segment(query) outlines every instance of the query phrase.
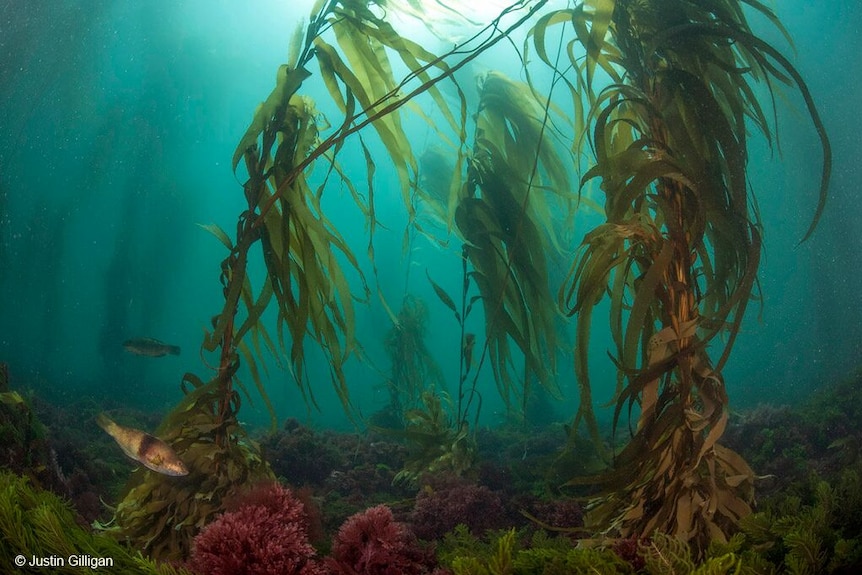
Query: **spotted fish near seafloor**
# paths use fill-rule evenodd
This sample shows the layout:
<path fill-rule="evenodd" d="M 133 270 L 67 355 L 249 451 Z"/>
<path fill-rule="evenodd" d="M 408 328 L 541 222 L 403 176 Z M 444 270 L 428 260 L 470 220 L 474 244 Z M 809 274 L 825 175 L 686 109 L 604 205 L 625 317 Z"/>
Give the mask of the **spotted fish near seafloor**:
<path fill-rule="evenodd" d="M 115 440 L 127 456 L 141 463 L 148 468 L 159 473 L 171 476 L 182 476 L 187 475 L 189 471 L 170 446 L 163 441 L 147 433 L 136 429 L 124 427 L 117 424 L 104 414 L 100 414 L 96 420 L 98 425 Z"/>
<path fill-rule="evenodd" d="M 123 346 L 125 350 L 136 355 L 140 355 L 152 357 L 159 357 L 167 355 L 180 355 L 180 347 L 174 345 L 166 344 L 158 340 L 151 338 L 143 337 L 129 339 L 123 342 Z"/>

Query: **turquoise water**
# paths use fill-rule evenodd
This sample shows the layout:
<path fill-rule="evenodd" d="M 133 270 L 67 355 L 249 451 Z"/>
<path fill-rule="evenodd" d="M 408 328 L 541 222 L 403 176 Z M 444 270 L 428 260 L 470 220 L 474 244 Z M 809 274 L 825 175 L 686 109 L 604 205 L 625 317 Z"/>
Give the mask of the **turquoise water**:
<path fill-rule="evenodd" d="M 276 69 L 285 59 L 290 33 L 308 9 L 279 4 L 193 1 L 137 3 L 94 2 L 6 3 L 0 10 L 0 359 L 9 363 L 14 387 L 43 393 L 58 402 L 90 400 L 105 407 L 166 411 L 181 398 L 179 382 L 186 371 L 208 379 L 213 358 L 199 355 L 203 333 L 223 305 L 218 269 L 226 250 L 197 224 L 217 224 L 233 236 L 238 214 L 244 209 L 243 172 L 231 173 L 231 156 L 255 109 L 273 87 Z M 753 302 L 725 374 L 733 408 L 794 401 L 858 365 L 862 356 L 862 310 L 858 293 L 862 256 L 859 228 L 862 208 L 854 198 L 862 175 L 858 109 L 862 104 L 862 7 L 851 1 L 824 3 L 785 1 L 775 7 L 795 42 L 795 54 L 765 22 L 754 22 L 767 39 L 783 47 L 808 83 L 832 141 L 834 161 L 830 199 L 813 239 L 799 246 L 815 207 L 821 157 L 815 134 L 798 97 L 786 90 L 779 106 L 780 154 L 753 138 L 749 171 L 766 234 L 760 279 L 763 307 Z M 455 385 L 460 347 L 457 327 L 428 284 L 425 271 L 453 294 L 460 283 L 459 241 L 454 236 L 444 250 L 418 236 L 407 253 L 401 251 L 406 215 L 394 174 L 379 164 L 375 198 L 379 226 L 374 237 L 378 278 L 375 282 L 366 253 L 368 229 L 346 190 L 336 184 L 325 192 L 327 214 L 344 235 L 371 281 L 396 311 L 406 292 L 422 297 L 431 310 L 426 342 L 451 386 Z M 367 359 L 346 365 L 350 394 L 360 414 L 370 415 L 388 400 L 382 388 L 389 367 L 382 341 L 392 324 L 377 296 L 357 307 L 357 335 Z M 309 374 L 320 408 L 308 407 L 288 374 L 271 363 L 265 382 L 281 420 L 293 416 L 338 428 L 349 424 L 332 389 L 323 355 L 308 342 Z M 552 418 L 565 419 L 573 414 L 578 399 L 571 369 L 571 325 L 566 325 L 558 363 L 558 381 L 564 395 Z M 121 342 L 142 335 L 182 347 L 182 355 L 153 358 L 126 354 Z M 485 398 L 482 421 L 498 424 L 506 415 L 487 366 L 478 384 Z M 597 401 L 609 400 L 615 377 L 602 344 L 591 350 L 599 367 Z M 512 53 L 500 47 L 473 63 L 473 72 L 499 68 L 517 76 Z M 314 75 L 303 89 L 335 123 L 338 115 Z M 252 385 L 239 419 L 256 424 L 268 421 Z M 435 145 L 434 132 L 417 127 L 413 144 L 420 151 Z M 356 147 L 341 159 L 348 170 L 365 165 Z M 447 44 L 424 33 L 435 49 Z M 565 265 L 552 270 L 552 277 L 563 277 Z M 582 235 L 574 234 L 569 249 L 574 251 Z"/>

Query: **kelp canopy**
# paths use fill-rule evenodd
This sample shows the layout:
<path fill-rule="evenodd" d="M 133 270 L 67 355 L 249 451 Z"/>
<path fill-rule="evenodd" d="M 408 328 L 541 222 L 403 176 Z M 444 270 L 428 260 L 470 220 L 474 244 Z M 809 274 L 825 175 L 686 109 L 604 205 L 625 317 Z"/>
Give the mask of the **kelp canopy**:
<path fill-rule="evenodd" d="M 234 170 L 248 174 L 242 187 L 246 203 L 233 237 L 216 226 L 207 226 L 229 252 L 220 269 L 225 302 L 202 346 L 219 357 L 215 376 L 207 383 L 189 373 L 184 379 L 185 398 L 160 429 L 192 470 L 184 482 L 139 473 L 118 513 L 118 530 L 145 550 L 163 557 L 182 557 L 195 530 L 212 518 L 236 484 L 269 475 L 236 420 L 243 383 L 236 377 L 241 359 L 275 420 L 261 373 L 267 359 L 284 362 L 310 405 L 315 404 L 315 386 L 307 375 L 305 341 L 310 336 L 326 355 L 332 382 L 346 412 L 353 411 L 344 363 L 361 350 L 354 333 L 354 300 L 369 301 L 375 290 L 397 324 L 380 291 L 364 274 L 355 253 L 324 212 L 322 197 L 333 181 L 349 190 L 373 237 L 376 230 L 374 176 L 381 159 L 394 171 L 411 228 L 426 233 L 415 213 L 416 199 L 440 201 L 421 189 L 416 155 L 401 112 L 419 97 L 432 101 L 438 119 L 419 113 L 451 147 L 455 167 L 446 206 L 435 206 L 463 240 L 461 306 L 434 283 L 434 290 L 460 323 L 462 351 L 455 437 L 463 440 L 467 411 L 475 395 L 476 369 L 469 394 L 466 385 L 471 366 L 464 318 L 480 299 L 485 317 L 485 339 L 478 365 L 488 356 L 502 397 L 525 396 L 532 380 L 555 390 L 556 316 L 546 261 L 559 244 L 549 206 L 553 200 L 574 204 L 581 194 L 569 181 L 577 166 L 558 145 L 562 132 L 553 128 L 551 94 L 558 85 L 570 88 L 574 151 L 589 153 L 592 165 L 581 177 L 581 188 L 596 180 L 605 196 L 605 222 L 585 234 L 558 303 L 575 320 L 575 368 L 582 399 L 576 417 L 599 442 L 588 363 L 594 307 L 607 296 L 619 379 L 614 424 L 626 410 L 640 409 L 633 436 L 600 481 L 607 489 L 590 513 L 591 527 L 621 536 L 642 536 L 661 530 L 703 547 L 709 538 L 724 538 L 749 510 L 754 474 L 737 455 L 717 443 L 727 422 L 727 398 L 721 373 L 755 285 L 761 247 L 760 223 L 746 183 L 748 125 L 771 137 L 772 129 L 753 86 L 785 84 L 799 89 L 824 146 L 824 174 L 810 234 L 823 208 L 831 161 L 828 141 L 804 82 L 787 59 L 752 33 L 743 11 L 744 4 L 781 27 L 773 13 L 755 0 L 589 0 L 574 8 L 540 13 L 546 2 L 516 2 L 507 10 L 516 20 L 504 30 L 501 15 L 477 36 L 440 57 L 400 34 L 387 22 L 385 9 L 398 4 L 333 0 L 317 2 L 307 25 L 296 30 L 288 62 L 278 69 L 275 89 L 258 108 L 232 159 Z M 481 79 L 472 147 L 468 146 L 468 102 L 452 74 L 537 14 L 541 16 L 528 33 L 525 49 L 554 72 L 550 90 L 538 85 L 528 70 L 526 86 L 493 71 Z M 329 124 L 301 88 L 311 80 L 321 82 L 342 116 Z M 349 177 L 338 158 L 353 135 L 365 167 L 362 184 Z M 439 436 L 451 436 L 439 398 L 421 396 Z M 247 267 L 256 245 L 266 270 L 262 283 L 254 287 Z M 715 358 L 706 349 L 719 333 L 727 338 Z M 455 104 L 439 92 L 439 82 L 452 82 Z M 523 370 L 513 370 L 512 343 L 523 356 Z M 551 31 L 561 31 L 555 54 L 545 43 Z M 381 144 L 381 153 L 365 139 L 372 131 Z M 268 309 L 276 312 L 274 328 L 263 320 Z M 403 64 L 409 71 L 402 80 L 393 71 Z M 375 268 L 372 240 L 366 254 Z"/>
<path fill-rule="evenodd" d="M 354 1 L 318 3 L 304 36 L 295 36 L 290 63 L 280 70 L 275 90 L 257 112 L 234 157 L 234 167 L 244 158 L 249 178 L 244 187 L 249 206 L 249 240 L 261 239 L 268 279 L 256 299 L 231 280 L 233 292 L 241 292 L 247 316 L 238 334 L 257 330 L 274 357 L 287 342 L 279 330 L 278 347 L 261 330 L 260 315 L 272 297 L 279 309 L 278 328 L 288 327 L 290 337 L 289 359 L 294 378 L 313 402 L 313 389 L 305 378 L 303 341 L 310 334 L 329 357 L 332 379 L 345 408 L 349 408 L 349 394 L 341 367 L 356 347 L 351 293 L 339 261 L 346 261 L 361 279 L 364 300 L 370 291 L 353 253 L 322 212 L 320 199 L 331 178 L 338 178 L 351 192 L 373 235 L 376 228 L 374 201 L 375 155 L 362 136 L 364 128 L 373 129 L 383 146 L 387 163 L 396 173 L 410 226 L 418 226 L 413 195 L 420 194 L 416 154 L 404 127 L 400 108 L 422 94 L 428 95 L 458 143 L 455 154 L 461 158 L 466 139 L 466 101 L 452 74 L 528 19 L 544 2 L 538 3 L 507 30 L 496 30 L 499 19 L 487 27 L 493 34 L 439 57 L 396 32 L 374 3 Z M 318 135 L 319 116 L 308 98 L 293 95 L 311 74 L 306 67 L 316 61 L 320 79 L 344 116 L 339 125 L 321 140 Z M 346 176 L 337 159 L 347 137 L 356 134 L 365 161 L 366 179 L 361 187 Z M 236 309 L 225 308 L 206 346 L 213 349 L 228 333 L 227 324 Z M 436 86 L 441 81 L 451 82 L 459 101 L 454 110 Z M 411 71 L 403 80 L 394 78 L 392 54 Z M 313 190 L 306 177 L 317 166 L 324 172 L 323 181 Z M 421 115 L 441 137 L 444 131 L 426 115 Z M 373 243 L 369 240 L 368 257 L 374 263 Z M 522 8 L 525 3 L 516 3 L 509 11 Z M 335 46 L 326 39 L 334 35 Z M 239 246 L 245 233 L 240 229 Z M 228 301 L 238 299 L 229 293 Z"/>

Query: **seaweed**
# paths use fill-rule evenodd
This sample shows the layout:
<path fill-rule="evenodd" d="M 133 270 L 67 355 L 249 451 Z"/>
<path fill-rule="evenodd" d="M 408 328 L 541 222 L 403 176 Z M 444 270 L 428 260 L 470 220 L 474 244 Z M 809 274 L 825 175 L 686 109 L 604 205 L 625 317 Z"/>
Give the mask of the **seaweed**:
<path fill-rule="evenodd" d="M 542 531 L 538 531 L 524 545 L 523 534 L 512 529 L 496 533 L 490 533 L 487 542 L 472 537 L 465 529 L 459 527 L 446 537 L 440 563 L 450 566 L 455 575 L 558 575 L 599 573 L 613 575 L 628 575 L 636 572 L 612 550 L 602 547 L 574 547 L 571 540 L 563 538 L 550 538 Z"/>
<path fill-rule="evenodd" d="M 469 61 L 469 55 L 453 66 L 398 33 L 365 1 L 317 1 L 307 25 L 296 28 L 287 63 L 279 67 L 274 88 L 255 113 L 231 160 L 234 171 L 243 161 L 248 177 L 242 187 L 247 206 L 239 216 L 234 239 L 217 225 L 204 226 L 228 251 L 220 272 L 224 302 L 202 344 L 203 351 L 219 355 L 214 376 L 207 382 L 188 372 L 181 383 L 185 396 L 164 419 L 157 433 L 171 445 L 190 470 L 189 476 L 177 479 L 140 472 L 131 479 L 110 530 L 158 558 L 186 556 L 194 533 L 223 508 L 224 500 L 244 483 L 271 477 L 271 472 L 236 420 L 246 387 L 237 374 L 242 360 L 276 428 L 276 415 L 262 377 L 269 356 L 280 365 L 284 353 L 292 376 L 309 405 L 315 405 L 314 388 L 306 372 L 305 337 L 313 338 L 327 357 L 332 382 L 347 414 L 352 411 L 343 364 L 359 350 L 354 333 L 353 299 L 368 300 L 370 289 L 351 249 L 323 212 L 321 198 L 330 178 L 338 178 L 350 190 L 373 235 L 376 224 L 373 195 L 374 157 L 359 134 L 357 138 L 366 158 L 367 202 L 343 171 L 336 158 L 346 139 L 369 126 L 377 132 L 398 175 L 403 197 L 408 200 L 417 169 L 397 111 L 418 94 L 428 93 L 453 127 L 463 135 L 464 113 L 459 124 L 435 86 Z M 313 60 L 317 63 L 322 82 L 345 117 L 324 139 L 320 133 L 331 128 L 309 97 L 299 94 Z M 255 289 L 248 267 L 256 245 L 266 270 L 262 284 Z M 387 51 L 394 52 L 411 71 L 401 82 L 395 79 Z M 261 318 L 274 306 L 278 321 L 273 335 Z M 360 279 L 361 295 L 352 292 L 343 264 Z M 504 38 L 501 32 L 479 44 L 472 56 Z M 312 171 L 321 168 L 324 180 L 315 190 L 309 181 Z M 413 80 L 420 82 L 410 93 L 401 92 Z M 373 261 L 373 246 L 369 241 L 369 255 Z"/>
<path fill-rule="evenodd" d="M 393 483 L 415 484 L 422 474 L 449 470 L 459 476 L 471 469 L 476 461 L 476 439 L 466 426 L 458 425 L 452 415 L 455 407 L 447 394 L 430 388 L 422 393 L 422 405 L 409 410 L 405 414 L 406 424 L 404 430 L 387 430 L 387 434 L 402 438 L 408 441 L 409 451 L 402 469 L 394 478 Z"/>
<path fill-rule="evenodd" d="M 862 566 L 862 525 L 859 521 L 862 511 L 862 479 L 862 467 L 858 466 L 845 470 L 835 481 L 834 487 L 825 481 L 815 480 L 813 488 L 813 493 L 808 502 L 797 496 L 791 495 L 775 498 L 765 504 L 763 509 L 743 519 L 741 525 L 746 548 L 761 555 L 788 573 L 829 573 L 854 572 Z"/>
<path fill-rule="evenodd" d="M 579 147 L 588 147 L 595 164 L 581 176 L 581 188 L 596 180 L 605 196 L 605 222 L 586 234 L 558 299 L 576 321 L 575 366 L 581 397 L 573 428 L 583 423 L 598 445 L 600 439 L 593 409 L 588 354 L 595 306 L 607 297 L 610 303 L 609 323 L 615 348 L 612 358 L 618 370 L 614 430 L 626 412 L 637 422 L 630 441 L 613 459 L 613 467 L 600 477 L 575 479 L 576 484 L 596 482 L 603 487 L 586 518 L 589 527 L 623 536 L 646 536 L 658 530 L 694 543 L 701 554 L 711 540 L 727 538 L 751 509 L 754 474 L 742 458 L 718 443 L 727 423 L 727 395 L 722 374 L 755 286 L 762 245 L 760 219 L 746 184 L 748 120 L 772 142 L 773 130 L 753 87 L 763 81 L 771 95 L 779 83 L 798 88 L 822 144 L 823 168 L 814 216 L 803 240 L 811 236 L 825 204 L 831 166 L 831 147 L 804 79 L 778 50 L 751 33 L 742 6 L 762 14 L 784 31 L 774 14 L 759 2 L 740 0 L 642 2 L 637 0 L 590 0 L 544 16 L 527 40 L 556 74 L 563 74 L 547 54 L 544 41 L 549 28 L 565 25 L 586 50 L 586 61 L 579 63 L 570 49 L 567 64 L 581 76 L 569 85 L 585 89 L 582 100 L 584 134 Z M 724 341 L 713 354 L 706 351 L 720 333 Z M 601 72 L 604 87 L 594 90 Z"/>
<path fill-rule="evenodd" d="M 455 408 L 445 390 L 445 381 L 440 368 L 429 352 L 424 342 L 427 309 L 423 301 L 408 294 L 404 299 L 395 324 L 387 334 L 385 344 L 391 363 L 391 374 L 386 383 L 390 397 L 389 405 L 374 418 L 372 429 L 382 434 L 406 441 L 409 446 L 408 456 L 401 471 L 395 476 L 395 482 L 413 485 L 423 473 L 446 469 L 460 474 L 472 467 L 475 459 L 475 439 L 454 412 Z M 387 427 L 385 419 L 387 414 L 394 420 Z M 432 286 L 447 298 L 440 288 L 431 281 Z"/>
<path fill-rule="evenodd" d="M 3 471 L 0 475 L 0 559 L 7 566 L 17 565 L 16 557 L 62 560 L 63 564 L 54 562 L 54 573 L 80 573 L 87 561 L 113 560 L 112 572 L 134 573 L 160 575 L 180 575 L 188 572 L 177 566 L 157 563 L 143 557 L 139 551 L 133 551 L 104 535 L 92 533 L 76 523 L 74 510 L 55 494 L 35 488 L 28 479 Z M 83 567 L 78 567 L 70 564 L 71 556 L 75 556 Z M 43 572 L 40 568 L 24 569 L 19 572 Z"/>
<path fill-rule="evenodd" d="M 7 364 L 0 362 L 0 466 L 7 470 L 28 477 L 37 487 L 56 490 L 61 493 L 68 494 L 62 473 L 57 462 L 57 455 L 48 440 L 48 431 L 38 418 L 32 404 L 31 398 L 9 388 L 10 377 Z"/>
<path fill-rule="evenodd" d="M 430 353 L 425 343 L 427 329 L 428 309 L 423 300 L 415 296 L 406 295 L 397 316 L 397 323 L 387 332 L 384 344 L 391 363 L 391 373 L 386 383 L 390 398 L 388 409 L 398 415 L 404 426 L 404 412 L 421 406 L 423 393 L 430 388 L 445 389 L 445 382 L 440 367 Z"/>
<path fill-rule="evenodd" d="M 327 356 L 332 382 L 346 412 L 352 412 L 343 366 L 350 356 L 361 351 L 354 335 L 353 300 L 368 301 L 371 291 L 354 253 L 323 212 L 321 199 L 329 180 L 337 178 L 350 192 L 369 227 L 368 255 L 375 272 L 373 237 L 377 226 L 373 183 L 377 160 L 361 134 L 367 128 L 374 131 L 385 149 L 386 161 L 395 170 L 408 216 L 408 227 L 422 228 L 416 220 L 413 193 L 419 194 L 417 161 L 401 120 L 400 109 L 422 94 L 427 94 L 463 147 L 466 137 L 466 105 L 463 94 L 452 75 L 535 13 L 545 2 L 539 2 L 504 31 L 497 28 L 504 15 L 517 7 L 509 8 L 485 28 L 493 34 L 465 51 L 456 48 L 439 57 L 401 35 L 366 2 L 359 0 L 318 2 L 305 29 L 297 28 L 288 63 L 279 67 L 274 90 L 261 105 L 233 155 L 232 164 L 235 170 L 243 160 L 248 177 L 242 187 L 249 208 L 240 215 L 235 241 L 217 226 L 207 226 L 231 252 L 221 265 L 225 303 L 203 345 L 208 352 L 221 348 L 220 371 L 234 364 L 239 350 L 274 421 L 274 415 L 257 367 L 266 353 L 276 358 L 285 350 L 292 376 L 310 405 L 314 405 L 314 389 L 305 371 L 305 340 L 310 334 Z M 332 127 L 316 110 L 313 100 L 297 93 L 312 73 L 307 68 L 316 61 L 321 82 L 344 117 Z M 347 138 L 356 135 L 366 166 L 365 192 L 347 176 L 337 160 Z M 249 251 L 259 240 L 267 275 L 262 286 L 255 292 L 247 275 Z M 271 303 L 277 308 L 277 337 L 273 338 L 260 320 Z M 455 112 L 436 86 L 443 81 L 452 81 L 460 105 Z M 395 79 L 390 53 L 411 71 L 401 80 Z M 308 178 L 316 168 L 323 172 L 323 182 L 313 189 Z M 353 293 L 346 278 L 349 272 L 357 276 L 362 291 Z M 377 293 L 396 325 L 397 321 L 378 287 Z M 239 311 L 245 311 L 239 328 L 233 329 Z M 422 115 L 432 128 L 442 133 L 437 123 Z M 241 341 L 247 333 L 252 339 L 251 346 Z M 230 383 L 226 383 L 224 397 L 230 397 Z"/>
<path fill-rule="evenodd" d="M 455 226 L 464 239 L 463 256 L 473 269 L 465 273 L 465 289 L 468 280 L 472 280 L 480 294 L 485 317 L 485 339 L 478 367 L 488 355 L 501 398 L 510 406 L 516 393 L 521 393 L 521 407 L 526 406 L 530 383 L 534 378 L 545 389 L 556 394 L 555 369 L 558 346 L 555 321 L 557 314 L 549 284 L 548 255 L 558 243 L 553 231 L 551 216 L 555 194 L 562 203 L 570 188 L 566 166 L 546 125 L 548 108 L 536 98 L 527 85 L 516 82 L 497 72 L 489 72 L 478 79 L 480 101 L 476 118 L 476 139 L 468 164 L 467 179 L 462 187 L 455 212 Z M 523 356 L 523 371 L 518 375 L 512 375 L 512 342 Z"/>
<path fill-rule="evenodd" d="M 158 436 L 171 445 L 191 472 L 186 477 L 171 477 L 141 469 L 136 470 L 127 483 L 122 501 L 117 505 L 113 523 L 102 527 L 104 531 L 131 543 L 153 558 L 178 560 L 187 557 L 191 549 L 192 540 L 199 530 L 225 510 L 225 503 L 247 486 L 274 479 L 274 475 L 260 455 L 258 446 L 250 440 L 236 420 L 239 398 L 235 391 L 228 418 L 222 419 L 216 408 L 221 397 L 221 381 L 218 377 L 204 384 L 187 375 L 185 381 L 194 381 L 195 388 L 166 418 L 157 431 Z"/>
<path fill-rule="evenodd" d="M 468 555 L 454 557 L 451 562 L 451 566 L 455 575 L 513 575 L 513 553 L 515 549 L 515 530 L 511 529 L 499 535 L 489 548 L 487 557 L 480 558 Z"/>
<path fill-rule="evenodd" d="M 556 575 L 600 573 L 610 575 L 629 575 L 635 571 L 612 551 L 607 549 L 583 548 L 572 548 L 562 551 L 546 548 L 534 548 L 521 551 L 514 560 L 515 575 Z"/>
<path fill-rule="evenodd" d="M 462 186 L 450 185 L 447 206 L 436 208 L 463 239 L 461 306 L 432 281 L 434 292 L 459 321 L 461 351 L 457 402 L 419 378 L 434 374 L 404 374 L 405 434 L 418 446 L 401 477 L 444 467 L 460 473 L 472 466 L 476 446 L 466 419 L 479 395 L 475 384 L 487 356 L 503 399 L 510 407 L 519 393 L 525 406 L 533 381 L 555 393 L 556 315 L 548 280 L 548 257 L 558 251 L 551 202 L 573 203 L 567 162 L 559 151 L 550 94 L 496 73 L 481 76 L 474 148 L 467 154 L 467 104 L 452 74 L 537 14 L 547 2 L 513 3 L 474 38 L 439 57 L 394 31 L 377 4 L 359 0 L 318 0 L 306 26 L 296 28 L 288 61 L 277 70 L 275 87 L 255 113 L 231 160 L 235 173 L 244 166 L 244 206 L 233 237 L 216 225 L 205 226 L 229 251 L 220 268 L 224 302 L 201 346 L 219 359 L 208 383 L 190 373 L 183 376 L 184 399 L 167 415 L 158 431 L 192 470 L 187 478 L 167 478 L 140 471 L 132 480 L 113 529 L 156 557 L 183 557 L 193 533 L 219 512 L 236 486 L 272 475 L 236 418 L 247 387 L 237 374 L 242 363 L 276 426 L 277 420 L 263 376 L 269 360 L 287 368 L 310 408 L 319 384 L 308 376 L 305 344 L 311 338 L 325 354 L 332 384 L 346 414 L 354 413 L 344 368 L 349 358 L 363 356 L 355 334 L 354 303 L 369 301 L 374 291 L 353 250 L 324 212 L 323 194 L 333 179 L 349 191 L 369 230 L 367 253 L 377 281 L 373 238 L 376 230 L 374 175 L 381 156 L 394 169 L 408 217 L 405 246 L 412 230 L 424 231 L 415 200 L 435 202 L 434 192 L 422 189 L 413 144 L 405 131 L 400 109 L 425 94 L 444 121 L 419 114 L 444 139 L 454 133 L 455 175 L 467 166 Z M 587 516 L 588 527 L 626 538 L 662 533 L 691 545 L 699 558 L 712 540 L 726 540 L 752 508 L 754 473 L 740 456 L 718 443 L 727 423 L 727 397 L 722 373 L 755 287 L 762 242 L 759 215 L 746 187 L 748 121 L 771 141 L 773 130 L 753 87 L 764 81 L 771 95 L 779 83 L 798 88 L 820 138 L 824 160 L 817 206 L 803 241 L 812 234 L 824 207 L 831 165 L 830 143 L 803 79 L 784 55 L 751 33 L 742 8 L 747 5 L 783 29 L 774 14 L 756 0 L 665 1 L 589 0 L 573 8 L 546 13 L 530 30 L 526 41 L 573 95 L 574 152 L 589 151 L 595 164 L 581 176 L 578 201 L 589 183 L 598 182 L 605 197 L 603 223 L 585 235 L 557 301 L 569 316 L 577 316 L 574 361 L 581 399 L 572 430 L 583 424 L 600 446 L 587 361 L 595 306 L 607 297 L 618 379 L 613 425 L 616 432 L 625 413 L 637 423 L 631 439 L 602 476 L 574 479 L 572 484 L 596 482 L 602 487 Z M 311 65 L 342 117 L 331 125 L 301 88 L 313 75 Z M 474 362 L 475 337 L 465 332 L 465 317 L 479 300 L 484 308 L 485 336 L 480 357 Z M 365 163 L 361 185 L 343 170 L 338 158 L 352 135 Z M 549 28 L 569 26 L 568 62 L 550 58 L 545 42 Z M 496 564 L 465 561 L 463 569 L 512 570 L 502 555 Z M 437 86 L 451 79 L 458 103 L 451 107 Z M 249 268 L 252 257 L 262 260 L 264 273 L 259 286 Z M 385 150 L 378 155 L 363 136 L 372 131 Z M 397 328 L 401 321 L 391 311 L 378 284 L 375 291 Z M 525 11 L 505 30 L 500 20 L 520 8 Z M 725 338 L 717 353 L 706 352 L 720 334 Z M 513 345 L 523 357 L 523 370 L 516 371 Z M 572 47 L 578 42 L 587 50 L 582 63 Z M 399 81 L 393 71 L 403 65 L 410 71 Z M 471 281 L 480 294 L 467 299 Z M 263 319 L 276 315 L 274 331 Z M 609 83 L 597 90 L 599 73 Z"/>

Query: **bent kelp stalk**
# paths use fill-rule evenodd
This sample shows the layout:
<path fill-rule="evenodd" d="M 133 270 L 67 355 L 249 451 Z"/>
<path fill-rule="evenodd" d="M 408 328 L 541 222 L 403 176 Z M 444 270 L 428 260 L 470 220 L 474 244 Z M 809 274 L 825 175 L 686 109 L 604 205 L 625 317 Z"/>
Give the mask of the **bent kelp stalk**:
<path fill-rule="evenodd" d="M 225 303 L 204 340 L 202 349 L 220 354 L 214 377 L 207 383 L 189 372 L 183 379 L 184 399 L 169 413 L 156 433 L 170 443 L 189 468 L 189 475 L 171 483 L 150 474 L 133 476 L 111 530 L 154 557 L 174 560 L 187 555 L 193 534 L 223 509 L 223 501 L 239 486 L 271 477 L 271 473 L 237 421 L 242 383 L 237 376 L 241 356 L 274 421 L 275 416 L 260 374 L 266 354 L 277 360 L 285 350 L 292 374 L 310 404 L 314 404 L 314 389 L 305 372 L 305 337 L 310 334 L 328 357 L 332 380 L 346 411 L 352 409 L 342 365 L 358 349 L 353 332 L 353 296 L 341 262 L 345 262 L 359 278 L 362 299 L 370 293 L 352 251 L 321 209 L 321 196 L 331 176 L 341 178 L 374 230 L 373 192 L 369 187 L 367 204 L 335 160 L 346 138 L 370 126 L 377 131 L 398 174 L 405 199 L 416 178 L 415 159 L 397 116 L 397 110 L 425 91 L 444 109 L 446 104 L 433 87 L 528 19 L 545 1 L 540 2 L 506 30 L 499 30 L 499 18 L 489 25 L 490 37 L 464 52 L 454 50 L 439 58 L 399 35 L 362 0 L 317 2 L 307 27 L 294 36 L 289 62 L 278 70 L 275 89 L 260 106 L 231 160 L 235 169 L 243 160 L 249 177 L 243 186 L 247 207 L 238 218 L 235 240 L 216 226 L 206 226 L 229 251 L 220 268 Z M 343 121 L 322 140 L 320 133 L 329 128 L 310 99 L 297 93 L 310 76 L 309 65 L 316 57 L 324 84 L 344 113 Z M 249 256 L 259 240 L 266 272 L 262 285 L 256 290 L 248 273 Z M 387 53 L 395 53 L 411 71 L 401 82 L 394 79 Z M 274 337 L 260 319 L 273 303 L 277 308 L 277 331 Z M 460 141 L 465 139 L 463 100 L 460 114 L 443 111 L 454 124 Z M 322 183 L 314 190 L 307 179 L 319 159 L 325 173 Z M 374 159 L 362 142 L 369 175 L 374 171 Z M 330 32 L 335 37 L 338 49 L 325 39 Z M 451 67 L 444 58 L 461 58 Z M 508 12 L 523 7 L 517 2 Z"/>

